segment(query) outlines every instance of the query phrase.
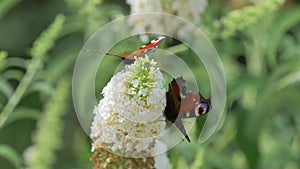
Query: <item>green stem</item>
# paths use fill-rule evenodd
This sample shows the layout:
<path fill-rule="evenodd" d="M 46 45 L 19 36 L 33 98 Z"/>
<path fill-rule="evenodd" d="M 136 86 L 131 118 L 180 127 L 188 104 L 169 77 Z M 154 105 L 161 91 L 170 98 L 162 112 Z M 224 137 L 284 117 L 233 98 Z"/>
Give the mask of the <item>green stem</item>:
<path fill-rule="evenodd" d="M 39 68 L 42 63 L 42 62 L 40 59 L 36 58 L 34 58 L 29 65 L 29 66 L 26 73 L 23 78 L 13 95 L 10 98 L 8 102 L 5 106 L 3 110 L 0 115 L 0 129 L 1 129 L 5 122 L 12 112 L 16 106 L 19 102 L 29 85 L 34 77 L 35 74 Z"/>

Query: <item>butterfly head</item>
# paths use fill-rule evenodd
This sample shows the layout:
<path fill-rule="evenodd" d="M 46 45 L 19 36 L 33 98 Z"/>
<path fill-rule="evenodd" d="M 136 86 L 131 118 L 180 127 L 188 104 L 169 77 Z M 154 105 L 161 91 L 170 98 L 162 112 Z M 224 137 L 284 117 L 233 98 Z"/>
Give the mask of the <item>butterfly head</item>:
<path fill-rule="evenodd" d="M 151 41 L 151 44 L 153 44 L 157 45 L 165 39 L 166 39 L 167 36 L 163 35 L 161 36 L 160 36 L 155 39 Z"/>
<path fill-rule="evenodd" d="M 210 103 L 210 101 L 206 100 L 205 101 L 201 101 L 195 108 L 195 114 L 196 116 L 200 116 L 204 115 L 209 112 L 210 108 L 211 108 Z"/>

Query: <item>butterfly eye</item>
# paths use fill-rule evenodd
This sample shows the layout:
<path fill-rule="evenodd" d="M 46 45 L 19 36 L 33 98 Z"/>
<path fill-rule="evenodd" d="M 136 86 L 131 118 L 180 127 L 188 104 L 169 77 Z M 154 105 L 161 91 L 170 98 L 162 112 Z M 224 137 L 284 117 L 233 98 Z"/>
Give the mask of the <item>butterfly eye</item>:
<path fill-rule="evenodd" d="M 204 102 L 201 102 L 198 106 L 198 113 L 199 111 L 200 115 L 203 115 L 207 113 L 209 109 L 209 107 L 208 103 Z"/>

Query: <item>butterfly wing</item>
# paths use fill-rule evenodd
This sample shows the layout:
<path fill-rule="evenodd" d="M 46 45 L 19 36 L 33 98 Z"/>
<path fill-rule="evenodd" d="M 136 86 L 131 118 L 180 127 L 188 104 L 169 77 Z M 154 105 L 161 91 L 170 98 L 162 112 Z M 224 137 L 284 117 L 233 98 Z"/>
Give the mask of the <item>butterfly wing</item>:
<path fill-rule="evenodd" d="M 150 53 L 155 51 L 158 47 L 159 44 L 165 39 L 166 39 L 166 36 L 162 35 L 164 36 L 160 36 L 153 40 L 149 43 L 145 45 L 144 45 L 135 51 L 128 55 L 124 56 L 123 57 L 123 58 L 128 59 L 134 59 L 134 57 L 142 57 Z"/>
<path fill-rule="evenodd" d="M 210 105 L 210 101 L 205 99 L 206 98 L 202 97 L 200 93 L 187 93 L 184 99 L 181 100 L 181 109 L 179 113 L 179 114 L 181 117 L 182 118 L 192 118 L 202 116 L 208 113 L 211 107 Z"/>
<path fill-rule="evenodd" d="M 178 111 L 179 106 L 180 108 L 180 98 L 178 98 L 178 94 L 179 90 L 178 86 L 175 80 L 173 78 L 173 80 L 169 85 L 169 89 L 166 94 L 166 97 L 167 101 L 165 110 L 164 114 L 167 120 L 172 122 L 173 124 L 177 118 L 179 114 Z"/>
<path fill-rule="evenodd" d="M 181 75 L 180 77 L 176 78 L 176 81 L 180 90 L 180 96 L 185 97 L 186 93 L 187 94 L 186 79 L 185 81 Z"/>
<path fill-rule="evenodd" d="M 189 138 L 183 125 L 182 120 L 181 118 L 177 118 L 175 122 L 176 127 L 180 130 L 183 135 L 184 135 L 188 142 L 191 142 Z"/>
<path fill-rule="evenodd" d="M 167 103 L 165 111 L 165 115 L 167 119 L 168 120 L 175 124 L 176 126 L 190 143 L 190 140 L 183 125 L 181 118 L 181 116 L 179 116 L 180 105 L 181 105 L 180 89 L 175 79 L 173 79 L 169 85 L 169 89 L 167 93 L 166 92 Z"/>
<path fill-rule="evenodd" d="M 120 55 L 112 53 L 110 53 L 103 51 L 97 51 L 97 52 L 87 49 L 81 49 L 86 52 L 91 52 L 103 54 L 110 56 L 114 56 L 122 58 L 123 62 L 126 64 L 131 64 L 135 61 L 134 58 L 135 57 L 143 57 L 148 54 L 155 51 L 158 47 L 159 44 L 165 39 L 166 39 L 166 36 L 162 35 L 164 36 L 160 36 L 153 40 L 149 43 L 145 45 L 144 45 L 138 49 L 133 52 L 129 53 L 127 52 Z"/>

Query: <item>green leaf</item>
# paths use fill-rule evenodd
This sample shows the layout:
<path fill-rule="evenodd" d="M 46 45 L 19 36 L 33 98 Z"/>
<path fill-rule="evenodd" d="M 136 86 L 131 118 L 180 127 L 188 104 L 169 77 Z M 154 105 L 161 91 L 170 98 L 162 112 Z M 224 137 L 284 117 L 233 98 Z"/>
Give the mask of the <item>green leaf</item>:
<path fill-rule="evenodd" d="M 24 74 L 21 70 L 15 69 L 8 69 L 10 70 L 6 70 L 3 74 L 3 76 L 6 78 L 4 79 L 13 80 L 21 81 L 24 75 Z"/>
<path fill-rule="evenodd" d="M 33 109 L 33 108 L 19 106 L 19 107 L 16 108 L 8 118 L 5 124 L 4 125 L 4 126 L 9 124 L 18 120 L 26 119 L 30 119 L 37 120 L 41 115 L 41 111 L 37 109 Z"/>
<path fill-rule="evenodd" d="M 0 144 L 0 157 L 1 157 L 8 160 L 12 165 L 13 163 L 13 166 L 17 169 L 21 168 L 22 162 L 21 157 L 16 150 L 9 146 L 4 144 Z"/>
<path fill-rule="evenodd" d="M 14 88 L 13 90 L 13 87 L 9 84 L 11 83 L 9 83 L 4 79 L 0 77 L 0 94 L 1 94 L 5 95 L 8 99 L 9 98 L 12 96 Z"/>
<path fill-rule="evenodd" d="M 37 128 L 32 138 L 33 144 L 31 147 L 31 151 L 27 151 L 26 155 L 37 157 L 35 158 L 25 158 L 25 162 L 28 168 L 35 169 L 47 169 L 53 168 L 52 165 L 56 160 L 56 151 L 60 149 L 63 141 L 62 139 L 63 133 L 63 121 L 62 116 L 67 113 L 66 109 L 67 101 L 69 97 L 70 87 L 70 78 L 65 78 L 60 80 L 56 88 L 51 101 L 46 104 L 43 115 L 42 115 L 37 124 Z"/>
<path fill-rule="evenodd" d="M 49 26 L 49 28 L 42 32 L 42 33 L 35 42 L 34 41 L 33 47 L 31 50 L 31 55 L 35 58 L 41 58 L 39 59 L 45 58 L 46 53 L 55 45 L 55 41 L 57 38 L 59 34 L 62 29 L 65 20 L 65 16 L 61 14 L 58 14 L 55 19 L 53 23 Z"/>
<path fill-rule="evenodd" d="M 15 57 L 11 57 L 7 59 L 7 63 L 6 67 L 17 67 L 26 69 L 27 68 L 26 65 L 26 60 L 22 58 Z"/>
<path fill-rule="evenodd" d="M 28 87 L 34 78 L 37 71 L 41 69 L 42 63 L 42 59 L 45 58 L 46 54 L 54 45 L 58 35 L 61 30 L 62 29 L 65 18 L 65 16 L 61 14 L 58 14 L 54 21 L 49 27 L 49 28 L 42 32 L 38 39 L 34 41 L 33 47 L 31 50 L 31 54 L 33 57 L 28 66 L 26 73 L 23 78 L 19 85 L 10 99 L 3 109 L 0 115 L 0 127 L 4 124 L 6 120 L 17 105 Z"/>
<path fill-rule="evenodd" d="M 277 90 L 280 90 L 292 84 L 299 83 L 300 81 L 300 69 L 294 72 L 292 72 L 281 79 L 279 81 L 277 84 Z"/>
<path fill-rule="evenodd" d="M 291 62 L 283 64 L 279 67 L 275 69 L 269 77 L 266 86 L 272 86 L 263 92 L 266 93 L 271 91 L 273 93 L 268 93 L 272 98 L 273 96 L 271 95 L 276 95 L 276 93 L 280 90 L 293 84 L 299 83 L 300 79 L 300 69 L 299 67 L 300 61 L 293 61 L 295 62 Z"/>
<path fill-rule="evenodd" d="M 50 96 L 50 94 L 51 96 L 53 92 L 53 88 L 48 82 L 42 81 L 38 81 L 36 82 L 29 86 L 29 87 L 26 92 L 25 92 L 23 97 L 24 97 L 30 94 L 31 93 L 35 92 L 39 92 Z"/>
<path fill-rule="evenodd" d="M 181 159 L 178 159 L 177 163 L 177 167 L 178 169 L 189 168 L 187 163 L 186 162 L 183 158 L 179 158 Z"/>
<path fill-rule="evenodd" d="M 202 149 L 200 149 L 195 157 L 195 159 L 192 164 L 190 168 L 193 169 L 198 169 L 202 168 L 203 164 L 204 150 Z"/>
<path fill-rule="evenodd" d="M 68 16 L 68 17 L 58 37 L 59 38 L 64 37 L 71 34 L 80 32 L 81 34 L 84 29 L 85 29 L 85 25 L 83 23 L 82 25 L 83 19 L 83 18 L 77 15 L 73 16 Z M 82 41 L 80 41 L 77 43 L 82 43 Z"/>
<path fill-rule="evenodd" d="M 77 58 L 73 56 L 77 56 L 79 51 L 69 50 L 70 51 L 66 51 L 58 55 L 49 62 L 44 75 L 43 76 L 47 77 L 47 80 L 52 81 L 56 81 L 59 77 L 60 79 L 61 75 L 68 71 L 72 65 L 74 65 L 76 59 Z"/>
<path fill-rule="evenodd" d="M 7 61 L 7 52 L 5 51 L 0 51 L 0 72 L 4 69 Z"/>
<path fill-rule="evenodd" d="M 270 37 L 267 50 L 267 54 L 268 60 L 270 64 L 272 67 L 276 66 L 276 54 L 278 47 L 279 44 L 285 34 L 290 28 L 299 24 L 300 20 L 300 8 L 299 6 L 292 9 L 290 9 L 285 12 L 280 16 L 276 20 L 276 25 L 274 24 L 270 33 Z"/>
<path fill-rule="evenodd" d="M 1 0 L 0 3 L 0 18 L 1 20 L 3 16 L 15 5 L 22 0 Z"/>

